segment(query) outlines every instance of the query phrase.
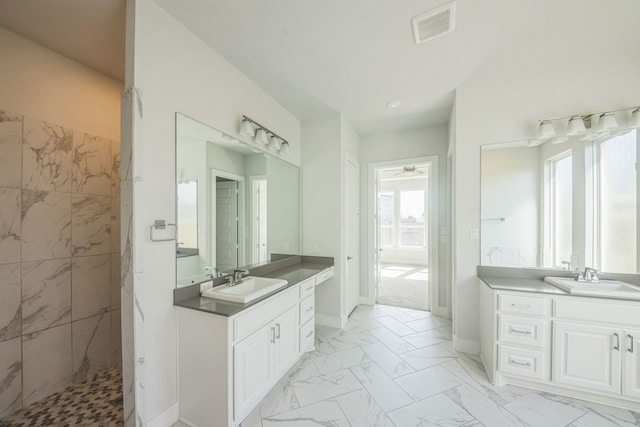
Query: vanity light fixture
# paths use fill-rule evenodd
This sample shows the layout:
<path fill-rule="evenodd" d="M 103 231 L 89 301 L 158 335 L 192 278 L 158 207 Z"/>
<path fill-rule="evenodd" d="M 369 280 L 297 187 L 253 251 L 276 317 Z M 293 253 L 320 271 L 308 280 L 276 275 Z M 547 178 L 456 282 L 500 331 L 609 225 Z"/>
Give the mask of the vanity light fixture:
<path fill-rule="evenodd" d="M 569 135 L 573 135 L 587 131 L 586 130 L 585 125 L 582 117 L 580 116 L 575 116 L 571 118 L 570 118 L 568 123 L 567 130 L 567 134 Z"/>
<path fill-rule="evenodd" d="M 243 118 L 243 119 L 240 126 L 240 135 L 248 137 L 254 137 L 256 132 L 251 121 L 250 121 L 245 118 Z"/>
<path fill-rule="evenodd" d="M 266 129 L 261 128 L 257 130 L 255 138 L 255 141 L 261 144 L 266 145 L 268 144 L 268 136 L 265 130 Z"/>
<path fill-rule="evenodd" d="M 273 151 L 285 155 L 289 155 L 289 143 L 284 139 L 275 133 L 247 116 L 243 115 L 240 127 L 240 134 L 249 137 L 254 137 L 255 142 L 266 146 Z"/>
<path fill-rule="evenodd" d="M 539 137 L 542 138 L 547 138 L 551 137 L 555 135 L 555 131 L 552 124 L 550 120 L 544 120 L 546 121 L 541 121 L 539 125 Z"/>
<path fill-rule="evenodd" d="M 635 108 L 631 113 L 629 126 L 632 127 L 640 127 L 640 108 Z"/>
<path fill-rule="evenodd" d="M 272 150 L 273 151 L 279 151 L 280 149 L 280 141 L 278 137 L 274 135 L 273 134 L 269 140 L 268 148 Z"/>
<path fill-rule="evenodd" d="M 280 148 L 280 153 L 284 155 L 288 155 L 290 150 L 290 147 L 288 142 L 286 141 L 282 141 Z"/>
<path fill-rule="evenodd" d="M 618 125 L 617 121 L 613 112 L 608 112 L 601 114 L 599 118 L 599 128 L 603 130 L 613 129 L 618 127 Z"/>

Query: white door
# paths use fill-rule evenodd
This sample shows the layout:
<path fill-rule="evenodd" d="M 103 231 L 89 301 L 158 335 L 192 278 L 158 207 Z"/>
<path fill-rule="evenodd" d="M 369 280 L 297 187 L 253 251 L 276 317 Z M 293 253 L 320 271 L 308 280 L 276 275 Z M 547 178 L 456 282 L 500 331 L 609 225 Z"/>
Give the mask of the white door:
<path fill-rule="evenodd" d="M 554 330 L 554 356 L 553 363 L 554 381 L 559 384 L 564 384 L 575 388 L 621 394 L 621 353 L 624 341 L 620 329 L 555 321 L 553 326 Z"/>
<path fill-rule="evenodd" d="M 239 238 L 238 217 L 238 185 L 237 181 L 222 181 L 216 183 L 216 266 L 220 272 L 236 268 L 238 264 Z"/>
<path fill-rule="evenodd" d="M 360 289 L 359 278 L 359 191 L 359 166 L 355 160 L 347 158 L 346 165 L 346 247 L 347 256 L 346 261 L 346 315 L 350 314 L 355 309 L 359 302 Z"/>
<path fill-rule="evenodd" d="M 621 349 L 624 355 L 625 363 L 625 368 L 623 378 L 623 394 L 629 397 L 640 398 L 640 330 L 624 330 L 624 336 L 622 340 Z"/>
<path fill-rule="evenodd" d="M 252 263 L 259 263 L 267 260 L 267 178 L 254 177 L 252 181 Z"/>

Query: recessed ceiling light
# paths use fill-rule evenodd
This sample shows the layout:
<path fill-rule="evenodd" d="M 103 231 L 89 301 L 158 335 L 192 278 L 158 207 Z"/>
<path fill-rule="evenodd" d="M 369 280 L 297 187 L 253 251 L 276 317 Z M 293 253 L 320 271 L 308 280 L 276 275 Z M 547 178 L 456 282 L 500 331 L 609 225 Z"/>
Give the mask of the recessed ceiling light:
<path fill-rule="evenodd" d="M 400 106 L 400 101 L 396 100 L 391 100 L 393 101 L 388 101 L 386 104 L 386 108 L 390 109 L 394 109 Z"/>

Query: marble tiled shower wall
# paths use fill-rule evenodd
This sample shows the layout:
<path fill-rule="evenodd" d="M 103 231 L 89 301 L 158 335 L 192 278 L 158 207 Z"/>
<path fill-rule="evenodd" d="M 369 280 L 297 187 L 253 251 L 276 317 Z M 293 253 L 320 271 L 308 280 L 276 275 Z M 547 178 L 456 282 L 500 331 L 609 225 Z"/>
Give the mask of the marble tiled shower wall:
<path fill-rule="evenodd" d="M 0 418 L 107 368 L 121 364 L 120 290 L 120 149 L 119 142 L 0 109 Z"/>

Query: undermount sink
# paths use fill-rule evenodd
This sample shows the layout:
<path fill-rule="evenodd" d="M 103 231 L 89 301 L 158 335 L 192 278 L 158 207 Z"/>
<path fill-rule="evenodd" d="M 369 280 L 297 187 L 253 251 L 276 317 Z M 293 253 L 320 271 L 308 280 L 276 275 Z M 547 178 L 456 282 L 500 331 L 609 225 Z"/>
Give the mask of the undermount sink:
<path fill-rule="evenodd" d="M 572 278 L 560 277 L 547 277 L 543 280 L 571 294 L 621 298 L 628 299 L 636 299 L 640 300 L 640 288 L 621 281 L 609 280 L 602 280 L 599 282 L 580 282 Z"/>
<path fill-rule="evenodd" d="M 241 303 L 247 303 L 268 294 L 289 284 L 286 280 L 251 276 L 244 278 L 242 283 L 234 286 L 222 285 L 206 290 L 201 293 L 202 296 L 212 298 Z"/>

